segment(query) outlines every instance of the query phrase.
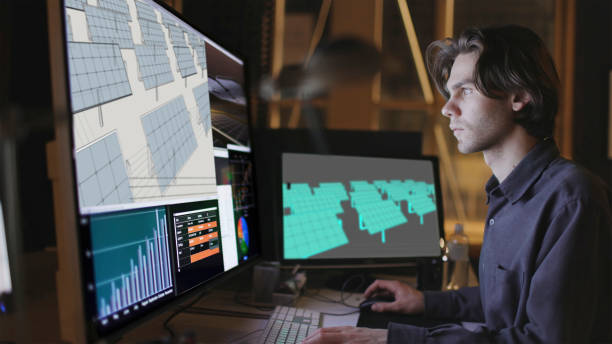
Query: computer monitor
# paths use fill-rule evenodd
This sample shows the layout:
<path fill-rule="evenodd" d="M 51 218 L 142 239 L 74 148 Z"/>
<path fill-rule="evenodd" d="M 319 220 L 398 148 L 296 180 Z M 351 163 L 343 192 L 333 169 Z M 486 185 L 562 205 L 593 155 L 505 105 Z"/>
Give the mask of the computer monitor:
<path fill-rule="evenodd" d="M 74 211 L 77 231 L 83 305 L 88 340 L 110 336 L 193 290 L 200 289 L 255 260 L 260 254 L 254 193 L 253 172 L 244 61 L 189 24 L 179 15 L 162 4 L 149 0 L 65 0 L 60 4 L 63 22 L 66 87 L 72 159 L 68 183 L 74 185 L 74 190 L 54 189 L 56 193 L 75 192 Z M 71 204 L 55 204 L 61 208 Z"/>
<path fill-rule="evenodd" d="M 0 314 L 7 312 L 7 306 L 4 301 L 4 297 L 5 298 L 12 293 L 12 281 L 11 277 L 9 261 L 8 248 L 6 237 L 4 222 L 4 217 L 2 208 L 2 204 L 0 201 Z"/>
<path fill-rule="evenodd" d="M 283 229 L 282 170 L 282 154 L 287 152 L 308 154 L 353 156 L 357 154 L 366 157 L 393 158 L 406 158 L 422 156 L 422 132 L 347 130 L 310 128 L 308 129 L 259 129 L 254 132 L 256 166 L 257 170 L 257 185 L 267 192 L 257 194 L 259 203 L 267 206 L 259 208 L 262 221 L 268 230 L 261 232 L 262 238 L 263 251 L 267 260 L 283 260 L 282 243 Z M 313 267 L 324 262 L 311 259 L 295 261 L 304 266 Z M 328 268 L 330 264 L 346 265 L 348 260 L 336 260 L 323 265 Z M 363 259 L 353 263 L 364 263 Z M 348 266 L 359 266 L 359 264 L 348 264 Z M 377 259 L 376 264 L 381 263 L 381 259 Z M 388 265 L 392 262 L 383 262 Z"/>
<path fill-rule="evenodd" d="M 357 263 L 405 262 L 410 259 L 440 256 L 440 240 L 443 236 L 442 228 L 442 213 L 437 160 L 432 157 L 396 158 L 321 154 L 283 153 L 282 158 L 282 199 L 283 215 L 282 238 L 282 258 L 288 262 Z"/>

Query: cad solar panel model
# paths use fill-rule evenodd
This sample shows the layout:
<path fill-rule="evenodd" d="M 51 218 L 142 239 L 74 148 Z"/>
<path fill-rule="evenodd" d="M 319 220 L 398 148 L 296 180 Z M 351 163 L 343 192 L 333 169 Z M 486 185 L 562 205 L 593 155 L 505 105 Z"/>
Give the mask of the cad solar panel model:
<path fill-rule="evenodd" d="M 182 77 L 185 78 L 190 75 L 196 74 L 197 71 L 195 65 L 192 55 L 189 48 L 185 46 L 173 46 L 174 50 L 176 56 L 179 69 Z"/>
<path fill-rule="evenodd" d="M 206 134 L 210 130 L 211 124 L 211 114 L 210 101 L 208 91 L 208 85 L 209 84 L 205 83 L 192 89 L 193 91 L 197 106 L 200 114 L 200 118 L 204 127 Z"/>
<path fill-rule="evenodd" d="M 90 37 L 93 42 L 100 43 L 116 43 L 122 48 L 133 48 L 134 44 L 131 31 L 128 24 L 128 19 L 125 14 L 106 9 L 88 5 L 85 5 L 85 12 L 89 29 Z"/>
<path fill-rule="evenodd" d="M 143 39 L 144 45 L 156 45 L 166 47 L 166 42 L 164 33 L 163 33 L 161 24 L 157 21 L 157 17 L 153 9 L 150 5 L 143 3 L 139 1 L 135 1 L 137 11 L 137 15 Z"/>
<path fill-rule="evenodd" d="M 350 181 L 352 191 L 348 194 L 350 195 L 351 206 L 358 212 L 360 229 L 367 230 L 369 234 L 373 235 L 381 232 L 381 241 L 385 243 L 385 231 L 396 226 L 406 223 L 408 220 L 401 211 L 400 207 L 392 200 L 383 198 L 376 186 L 365 181 Z"/>
<path fill-rule="evenodd" d="M 73 37 L 71 20 L 69 15 L 67 14 L 65 14 L 66 24 L 66 29 L 68 40 L 69 41 L 73 41 Z"/>
<path fill-rule="evenodd" d="M 86 0 L 65 0 L 65 7 L 70 8 L 81 10 L 83 10 L 86 3 Z"/>
<path fill-rule="evenodd" d="M 97 0 L 98 4 L 99 7 L 114 11 L 120 13 L 121 13 L 127 16 L 127 20 L 131 20 L 128 5 L 126 1 L 127 0 Z"/>
<path fill-rule="evenodd" d="M 348 200 L 348 196 L 342 183 L 322 183 L 312 191 L 309 185 L 305 183 L 285 183 L 283 187 L 283 207 L 285 211 L 283 218 L 283 225 L 285 229 L 284 243 L 285 257 L 289 259 L 303 259 L 349 243 L 348 239 L 342 228 L 342 221 L 336 216 L 344 211 L 341 206 L 342 201 Z"/>
<path fill-rule="evenodd" d="M 74 113 L 112 101 L 132 94 L 123 59 L 118 44 L 107 44 L 80 42 L 68 42 L 69 62 L 69 71 L 72 107 Z"/>
<path fill-rule="evenodd" d="M 204 45 L 204 41 L 200 39 L 197 35 L 190 31 L 189 32 L 188 30 L 187 35 L 189 41 L 189 45 L 190 45 L 193 47 L 201 45 L 203 46 Z"/>
<path fill-rule="evenodd" d="M 193 47 L 196 53 L 197 57 L 198 64 L 202 69 L 203 70 L 207 69 L 206 65 L 206 61 L 205 46 L 203 45 L 198 45 Z"/>
<path fill-rule="evenodd" d="M 175 18 L 165 12 L 162 12 L 162 23 L 164 26 L 173 25 L 178 25 L 178 24 Z"/>
<path fill-rule="evenodd" d="M 85 207 L 109 204 L 128 203 L 132 202 L 132 194 L 130 188 L 123 157 L 121 152 L 117 134 L 114 132 L 76 152 L 76 163 L 79 198 L 80 204 Z"/>
<path fill-rule="evenodd" d="M 135 3 L 137 11 L 137 16 L 139 20 L 143 19 L 157 23 L 157 16 L 155 12 L 151 6 L 145 3 L 136 0 Z"/>
<path fill-rule="evenodd" d="M 176 46 L 187 46 L 187 42 L 186 42 L 183 29 L 179 26 L 173 25 L 168 25 L 168 27 L 170 35 L 171 43 Z"/>
<path fill-rule="evenodd" d="M 135 45 L 134 49 L 137 58 L 140 75 L 146 90 L 174 81 L 174 77 L 170 67 L 169 59 L 166 53 L 166 49 L 160 46 Z"/>
<path fill-rule="evenodd" d="M 158 183 L 163 193 L 171 183 L 197 147 L 197 144 L 190 118 L 183 96 L 179 96 L 150 113 L 141 118 L 148 145 L 153 163 L 153 168 L 158 180 Z"/>

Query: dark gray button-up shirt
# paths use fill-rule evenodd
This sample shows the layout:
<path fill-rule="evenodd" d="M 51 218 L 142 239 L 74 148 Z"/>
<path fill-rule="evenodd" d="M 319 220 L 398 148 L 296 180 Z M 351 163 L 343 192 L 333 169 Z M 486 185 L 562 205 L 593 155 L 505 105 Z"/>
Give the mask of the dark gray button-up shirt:
<path fill-rule="evenodd" d="M 405 325 L 389 324 L 389 343 L 403 342 L 430 343 L 474 343 L 487 342 L 534 343 L 544 342 L 554 343 L 612 342 L 612 231 L 611 196 L 608 188 L 597 178 L 568 160 L 562 159 L 552 139 L 537 144 L 501 184 L 493 175 L 486 185 L 489 206 L 479 267 L 480 286 L 448 292 L 425 292 L 425 315 L 429 317 L 484 322 L 486 326 L 475 332 L 471 332 L 458 325 L 446 325 L 428 329 Z"/>

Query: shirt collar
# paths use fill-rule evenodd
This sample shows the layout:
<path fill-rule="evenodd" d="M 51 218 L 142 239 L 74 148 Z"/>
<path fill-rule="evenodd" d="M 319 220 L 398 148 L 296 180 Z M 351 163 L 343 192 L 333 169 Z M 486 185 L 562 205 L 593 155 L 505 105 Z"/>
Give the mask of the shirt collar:
<path fill-rule="evenodd" d="M 487 196 L 487 205 L 492 194 L 497 188 L 502 195 L 512 203 L 517 202 L 525 193 L 539 178 L 543 171 L 553 160 L 559 156 L 559 151 L 553 139 L 545 139 L 536 144 L 530 151 L 513 170 L 504 181 L 500 185 L 494 174 L 486 184 L 485 189 Z"/>

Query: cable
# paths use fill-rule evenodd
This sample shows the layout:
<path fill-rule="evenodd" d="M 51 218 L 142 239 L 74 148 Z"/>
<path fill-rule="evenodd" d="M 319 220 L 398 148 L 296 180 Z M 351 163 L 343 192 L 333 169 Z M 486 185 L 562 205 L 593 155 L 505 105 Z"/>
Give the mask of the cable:
<path fill-rule="evenodd" d="M 247 334 L 237 338 L 230 341 L 230 343 L 236 343 L 256 333 L 264 331 L 264 329 L 259 329 L 248 333 Z"/>
<path fill-rule="evenodd" d="M 261 311 L 268 311 L 270 312 L 274 310 L 274 306 L 264 306 L 251 304 L 240 299 L 240 293 L 244 292 L 246 291 L 236 291 L 236 292 L 234 296 L 234 302 L 237 304 L 245 306 L 254 308 Z"/>
<path fill-rule="evenodd" d="M 238 317 L 254 319 L 269 319 L 271 315 L 267 314 L 249 313 L 245 312 L 225 310 L 219 309 L 200 307 L 191 307 L 183 311 L 189 313 L 199 314 L 214 315 L 223 316 Z"/>
<path fill-rule="evenodd" d="M 163 324 L 164 328 L 168 331 L 171 337 L 171 339 L 175 338 L 175 334 L 173 330 L 170 328 L 169 323 L 175 316 L 194 305 L 197 302 L 206 294 L 206 291 L 202 291 L 198 296 L 196 296 L 194 300 L 185 305 L 181 307 L 180 307 L 165 320 Z"/>

